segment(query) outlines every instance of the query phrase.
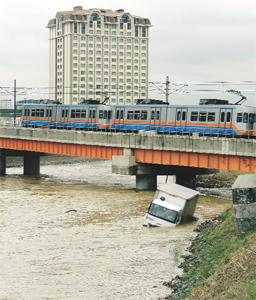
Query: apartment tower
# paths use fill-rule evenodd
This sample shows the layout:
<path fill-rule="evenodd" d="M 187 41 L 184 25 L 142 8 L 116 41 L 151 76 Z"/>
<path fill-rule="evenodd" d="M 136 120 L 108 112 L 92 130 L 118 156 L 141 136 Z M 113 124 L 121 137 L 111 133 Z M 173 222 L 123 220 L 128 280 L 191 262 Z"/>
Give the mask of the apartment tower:
<path fill-rule="evenodd" d="M 49 35 L 50 45 L 50 99 L 59 101 L 64 104 L 77 104 L 82 100 L 86 100 L 90 99 L 102 101 L 106 100 L 106 103 L 111 104 L 129 105 L 135 103 L 137 99 L 148 99 L 148 70 L 149 28 L 151 25 L 149 19 L 131 15 L 122 9 L 114 11 L 107 9 L 85 9 L 81 6 L 77 6 L 71 11 L 61 11 L 57 13 L 55 18 L 49 21 L 47 27 L 50 31 Z"/>

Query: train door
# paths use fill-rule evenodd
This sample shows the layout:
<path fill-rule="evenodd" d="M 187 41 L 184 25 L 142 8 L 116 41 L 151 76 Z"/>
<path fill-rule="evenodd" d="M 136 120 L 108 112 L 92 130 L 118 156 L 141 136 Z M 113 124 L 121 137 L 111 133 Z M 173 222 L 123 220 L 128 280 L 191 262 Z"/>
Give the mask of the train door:
<path fill-rule="evenodd" d="M 231 133 L 232 125 L 232 117 L 233 110 L 229 108 L 222 108 L 220 109 L 219 120 L 219 131 L 222 133 L 227 134 Z"/>
<path fill-rule="evenodd" d="M 187 125 L 187 121 L 188 109 L 186 108 L 177 108 L 176 110 L 175 127 L 177 131 L 186 131 Z"/>
<path fill-rule="evenodd" d="M 46 122 L 48 126 L 53 126 L 53 123 L 57 122 L 56 121 L 56 114 L 54 114 L 54 111 L 53 106 L 46 106 Z"/>
<path fill-rule="evenodd" d="M 28 107 L 30 106 L 26 106 L 24 107 L 23 105 L 23 119 L 25 120 L 24 123 L 25 126 L 29 126 L 31 118 L 30 119 L 31 115 L 31 108 Z"/>
<path fill-rule="evenodd" d="M 60 123 L 60 127 L 62 127 L 63 128 L 68 126 L 68 114 L 69 110 L 68 106 L 62 106 L 61 108 Z"/>
<path fill-rule="evenodd" d="M 93 128 L 96 127 L 96 107 L 89 107 L 89 111 L 88 126 L 89 128 Z"/>
<path fill-rule="evenodd" d="M 158 107 L 154 107 L 150 108 L 150 130 L 158 130 L 158 129 L 160 126 L 160 108 Z"/>
<path fill-rule="evenodd" d="M 112 117 L 115 118 L 115 128 L 118 129 L 122 129 L 124 126 L 124 116 L 125 108 L 121 106 L 121 108 L 119 105 L 117 108 L 116 106 L 115 116 Z"/>

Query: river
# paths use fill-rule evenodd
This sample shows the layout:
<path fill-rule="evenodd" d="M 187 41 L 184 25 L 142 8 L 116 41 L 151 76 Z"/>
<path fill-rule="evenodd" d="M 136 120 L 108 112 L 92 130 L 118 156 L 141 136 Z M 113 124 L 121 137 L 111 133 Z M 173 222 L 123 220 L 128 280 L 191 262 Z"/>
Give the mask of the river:
<path fill-rule="evenodd" d="M 41 178 L 23 177 L 23 168 L 7 168 L 7 177 L 0 177 L 0 190 L 1 234 L 0 257 L 1 261 L 0 276 L 0 299 L 27 299 L 65 299 L 140 300 L 159 299 L 172 292 L 162 284 L 183 272 L 178 267 L 181 261 L 180 255 L 184 253 L 196 233 L 192 231 L 202 220 L 213 218 L 232 205 L 232 201 L 208 196 L 200 196 L 195 215 L 199 220 L 173 228 L 148 228 L 142 226 L 145 214 L 155 192 L 135 192 L 135 176 L 123 176 L 111 173 L 111 161 L 94 161 L 96 162 L 41 166 Z M 165 177 L 158 177 L 158 184 L 164 183 Z"/>

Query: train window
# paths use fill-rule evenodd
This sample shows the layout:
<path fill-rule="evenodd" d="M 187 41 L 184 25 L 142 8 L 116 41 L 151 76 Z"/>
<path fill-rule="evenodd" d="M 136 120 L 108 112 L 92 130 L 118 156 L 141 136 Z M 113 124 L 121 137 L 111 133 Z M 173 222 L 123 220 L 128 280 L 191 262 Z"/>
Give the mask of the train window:
<path fill-rule="evenodd" d="M 243 123 L 248 123 L 248 113 L 244 113 L 243 116 Z"/>
<path fill-rule="evenodd" d="M 241 123 L 242 121 L 242 113 L 237 113 L 237 123 Z"/>
<path fill-rule="evenodd" d="M 112 111 L 109 110 L 108 113 L 108 119 L 109 121 L 112 117 Z"/>
<path fill-rule="evenodd" d="M 227 112 L 226 122 L 230 122 L 231 120 L 231 113 L 229 112 Z"/>
<path fill-rule="evenodd" d="M 107 112 L 108 111 L 104 110 L 103 117 L 105 119 L 107 119 Z"/>
<path fill-rule="evenodd" d="M 215 113 L 213 112 L 209 112 L 208 115 L 208 121 L 210 122 L 214 122 L 215 120 Z"/>
<path fill-rule="evenodd" d="M 139 120 L 140 118 L 140 111 L 135 111 L 134 118 L 135 120 Z"/>
<path fill-rule="evenodd" d="M 75 118 L 80 118 L 81 116 L 81 111 L 80 110 L 76 110 L 76 114 Z"/>
<path fill-rule="evenodd" d="M 177 118 L 176 116 L 177 121 L 180 121 L 181 117 L 181 112 L 179 110 L 177 113 Z"/>
<path fill-rule="evenodd" d="M 198 112 L 193 112 L 192 110 L 191 115 L 191 121 L 197 121 L 198 119 Z"/>
<path fill-rule="evenodd" d="M 40 117 L 44 117 L 44 109 L 41 109 L 40 112 Z"/>
<path fill-rule="evenodd" d="M 76 114 L 75 115 L 75 110 L 73 108 L 71 111 L 71 118 L 75 118 Z"/>
<path fill-rule="evenodd" d="M 156 111 L 152 111 L 151 114 L 151 120 L 154 120 L 155 112 Z"/>
<path fill-rule="evenodd" d="M 36 109 L 36 114 L 35 112 L 36 116 L 36 117 L 40 117 L 40 109 Z"/>
<path fill-rule="evenodd" d="M 160 111 L 157 111 L 156 114 L 156 120 L 159 120 L 160 118 Z"/>
<path fill-rule="evenodd" d="M 27 109 L 25 107 L 24 111 L 24 115 L 26 118 L 27 114 Z"/>
<path fill-rule="evenodd" d="M 116 119 L 119 119 L 119 110 L 117 110 L 116 113 Z"/>
<path fill-rule="evenodd" d="M 82 110 L 81 113 L 81 118 L 86 118 L 86 110 Z"/>
<path fill-rule="evenodd" d="M 97 111 L 93 110 L 93 119 L 95 119 L 95 116 L 96 112 Z"/>
<path fill-rule="evenodd" d="M 133 111 L 128 111 L 127 116 L 128 121 L 129 120 L 133 120 Z"/>
<path fill-rule="evenodd" d="M 30 109 L 28 109 L 27 112 L 27 116 L 30 116 Z"/>
<path fill-rule="evenodd" d="M 141 120 L 146 120 L 147 118 L 147 111 L 142 111 L 141 114 Z"/>
<path fill-rule="evenodd" d="M 184 110 L 182 113 L 182 121 L 185 121 L 186 119 L 186 112 Z"/>
<path fill-rule="evenodd" d="M 35 117 L 36 116 L 36 112 L 35 109 L 32 109 L 31 114 L 32 117 Z"/>
<path fill-rule="evenodd" d="M 103 119 L 103 110 L 99 110 L 99 119 Z"/>
<path fill-rule="evenodd" d="M 206 112 L 200 112 L 199 115 L 199 121 L 204 122 L 206 122 L 206 118 L 207 114 Z"/>
<path fill-rule="evenodd" d="M 255 122 L 256 122 L 255 118 L 255 114 L 250 113 L 249 116 L 249 123 L 251 123 L 251 124 Z"/>
<path fill-rule="evenodd" d="M 66 117 L 65 116 L 65 110 L 63 108 L 62 113 L 62 118 Z"/>
<path fill-rule="evenodd" d="M 221 122 L 225 122 L 225 112 L 221 112 Z"/>

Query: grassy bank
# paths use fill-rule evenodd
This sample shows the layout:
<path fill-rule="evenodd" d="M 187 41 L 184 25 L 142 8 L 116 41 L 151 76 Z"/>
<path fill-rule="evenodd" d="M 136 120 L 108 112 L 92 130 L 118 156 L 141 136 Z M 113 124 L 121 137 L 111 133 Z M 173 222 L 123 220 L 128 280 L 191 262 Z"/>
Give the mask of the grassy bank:
<path fill-rule="evenodd" d="M 190 300 L 198 299 L 205 300 L 209 299 L 224 300 L 228 299 L 247 300 L 251 300 L 256 299 L 256 232 L 251 232 L 238 239 L 236 234 L 233 208 L 225 212 L 217 219 L 213 221 L 207 221 L 196 229 L 198 235 L 189 248 L 190 255 L 186 256 L 184 261 L 181 265 L 184 271 L 183 278 L 176 278 L 168 284 L 175 292 L 164 299 L 183 299 Z"/>

